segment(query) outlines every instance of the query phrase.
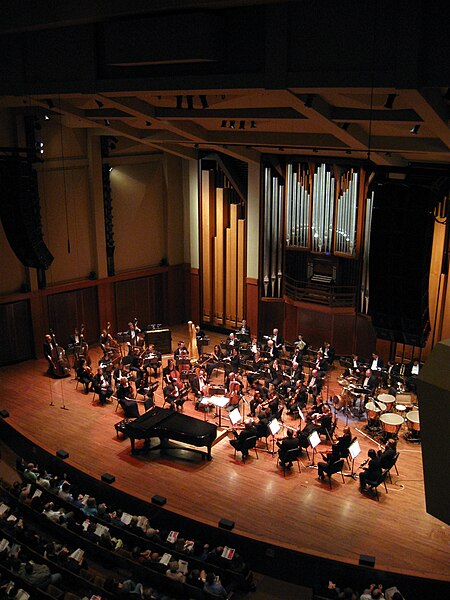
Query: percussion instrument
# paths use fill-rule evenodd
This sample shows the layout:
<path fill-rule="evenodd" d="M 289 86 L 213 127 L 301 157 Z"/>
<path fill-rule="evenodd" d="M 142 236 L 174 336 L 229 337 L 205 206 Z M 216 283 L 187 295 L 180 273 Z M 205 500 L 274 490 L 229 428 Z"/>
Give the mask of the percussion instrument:
<path fill-rule="evenodd" d="M 406 406 L 401 404 L 399 404 L 397 403 L 395 407 L 396 412 L 403 418 L 403 416 L 406 412 Z"/>
<path fill-rule="evenodd" d="M 380 418 L 380 414 L 386 410 L 386 405 L 382 402 L 377 401 L 377 404 L 371 401 L 365 405 L 365 409 L 367 413 L 368 420 L 377 420 Z"/>
<path fill-rule="evenodd" d="M 396 413 L 386 413 L 380 416 L 380 420 L 382 429 L 385 434 L 396 436 L 404 422 L 404 418 Z"/>
<path fill-rule="evenodd" d="M 396 400 L 395 397 L 389 394 L 383 393 L 385 394 L 380 394 L 377 398 L 378 402 L 386 405 L 386 412 L 391 412 Z"/>
<path fill-rule="evenodd" d="M 419 432 L 420 430 L 420 424 L 419 411 L 417 410 L 412 410 L 414 411 L 410 411 L 406 414 L 407 424 L 408 430 L 413 431 Z"/>
<path fill-rule="evenodd" d="M 413 406 L 412 398 L 411 394 L 397 394 L 396 401 L 407 408 Z"/>

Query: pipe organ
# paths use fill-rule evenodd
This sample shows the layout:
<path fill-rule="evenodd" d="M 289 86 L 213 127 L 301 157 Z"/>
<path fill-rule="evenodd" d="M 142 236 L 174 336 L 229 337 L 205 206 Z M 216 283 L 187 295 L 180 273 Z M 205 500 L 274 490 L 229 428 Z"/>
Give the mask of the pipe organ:
<path fill-rule="evenodd" d="M 201 288 L 201 319 L 203 323 L 232 329 L 237 327 L 244 317 L 244 296 L 246 272 L 246 230 L 245 205 L 236 203 L 236 193 L 227 177 L 217 167 L 213 169 L 201 169 L 200 204 L 200 262 L 202 283 Z"/>
<path fill-rule="evenodd" d="M 262 229 L 261 296 L 268 298 L 279 298 L 295 289 L 295 299 L 300 299 L 319 298 L 323 286 L 340 286 L 346 295 L 341 302 L 355 305 L 358 285 L 358 263 L 346 266 L 342 261 L 360 258 L 359 248 L 364 236 L 363 218 L 366 211 L 366 184 L 364 171 L 358 167 L 351 167 L 334 164 L 290 161 L 284 167 L 265 165 L 263 173 Z M 311 293 L 314 284 L 320 284 L 322 288 Z M 328 295 L 331 301 L 337 297 L 334 293 Z"/>

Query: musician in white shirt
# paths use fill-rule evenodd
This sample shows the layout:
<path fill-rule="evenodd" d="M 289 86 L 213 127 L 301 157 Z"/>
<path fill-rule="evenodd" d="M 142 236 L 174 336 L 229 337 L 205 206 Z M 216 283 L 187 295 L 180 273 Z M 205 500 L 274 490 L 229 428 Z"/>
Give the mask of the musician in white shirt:
<path fill-rule="evenodd" d="M 383 362 L 382 360 L 376 352 L 372 352 L 372 362 L 370 368 L 373 371 L 381 370 L 383 366 Z"/>

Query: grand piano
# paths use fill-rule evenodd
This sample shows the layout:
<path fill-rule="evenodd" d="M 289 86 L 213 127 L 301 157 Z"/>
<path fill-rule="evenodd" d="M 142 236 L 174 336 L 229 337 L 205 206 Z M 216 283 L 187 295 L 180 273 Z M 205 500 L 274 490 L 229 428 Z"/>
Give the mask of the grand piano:
<path fill-rule="evenodd" d="M 144 440 L 144 450 L 157 450 L 182 449 L 182 446 L 169 444 L 169 439 L 192 446 L 208 448 L 206 452 L 189 448 L 192 452 L 198 452 L 206 459 L 211 461 L 211 447 L 217 435 L 217 429 L 216 425 L 177 412 L 173 410 L 155 407 L 133 421 L 127 424 L 123 433 L 130 438 L 132 453 L 136 453 L 135 440 Z M 159 438 L 160 443 L 154 447 L 150 445 L 150 438 Z"/>

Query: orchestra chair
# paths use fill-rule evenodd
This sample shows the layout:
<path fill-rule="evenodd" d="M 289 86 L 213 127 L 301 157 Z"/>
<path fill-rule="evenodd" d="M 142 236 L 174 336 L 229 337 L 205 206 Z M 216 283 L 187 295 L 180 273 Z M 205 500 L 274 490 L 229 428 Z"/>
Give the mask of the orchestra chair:
<path fill-rule="evenodd" d="M 283 474 L 285 478 L 287 468 L 286 464 L 292 462 L 297 462 L 299 473 L 301 472 L 301 467 L 299 458 L 300 458 L 302 452 L 302 448 L 292 448 L 286 451 L 283 466 L 282 464 L 283 470 Z M 277 468 L 280 463 L 280 458 L 278 455 L 277 462 Z"/>
<path fill-rule="evenodd" d="M 333 474 L 340 473 L 342 478 L 342 481 L 345 485 L 345 480 L 342 471 L 344 463 L 344 459 L 342 458 L 332 463 L 329 473 L 325 473 L 328 478 L 328 479 L 330 490 L 332 489 L 332 476 Z"/>
<path fill-rule="evenodd" d="M 259 459 L 257 450 L 256 445 L 257 441 L 257 437 L 256 435 L 248 438 L 242 443 L 242 446 L 240 450 L 243 454 L 242 455 L 242 460 L 245 464 L 245 459 L 244 452 L 253 449 L 255 450 L 256 458 Z M 236 454 L 237 450 L 235 447 L 234 451 L 234 455 L 236 458 Z"/>
<path fill-rule="evenodd" d="M 399 452 L 397 452 L 394 456 L 390 462 L 390 464 L 385 468 L 388 470 L 388 474 L 390 482 L 392 485 L 392 481 L 391 472 L 392 468 L 395 468 L 395 470 L 398 477 L 399 473 L 399 472 L 396 464 L 399 457 Z"/>
<path fill-rule="evenodd" d="M 268 439 L 267 439 L 270 434 L 270 431 L 268 426 L 264 426 L 264 427 L 257 426 L 257 440 L 265 440 L 266 449 L 268 450 Z"/>
<path fill-rule="evenodd" d="M 379 478 L 375 481 L 367 481 L 365 482 L 368 487 L 368 489 L 376 494 L 377 501 L 379 501 L 379 497 L 378 488 L 381 484 L 384 484 L 385 490 L 387 494 L 388 492 L 386 484 L 386 480 L 389 473 L 389 469 L 384 469 L 381 474 Z"/>

